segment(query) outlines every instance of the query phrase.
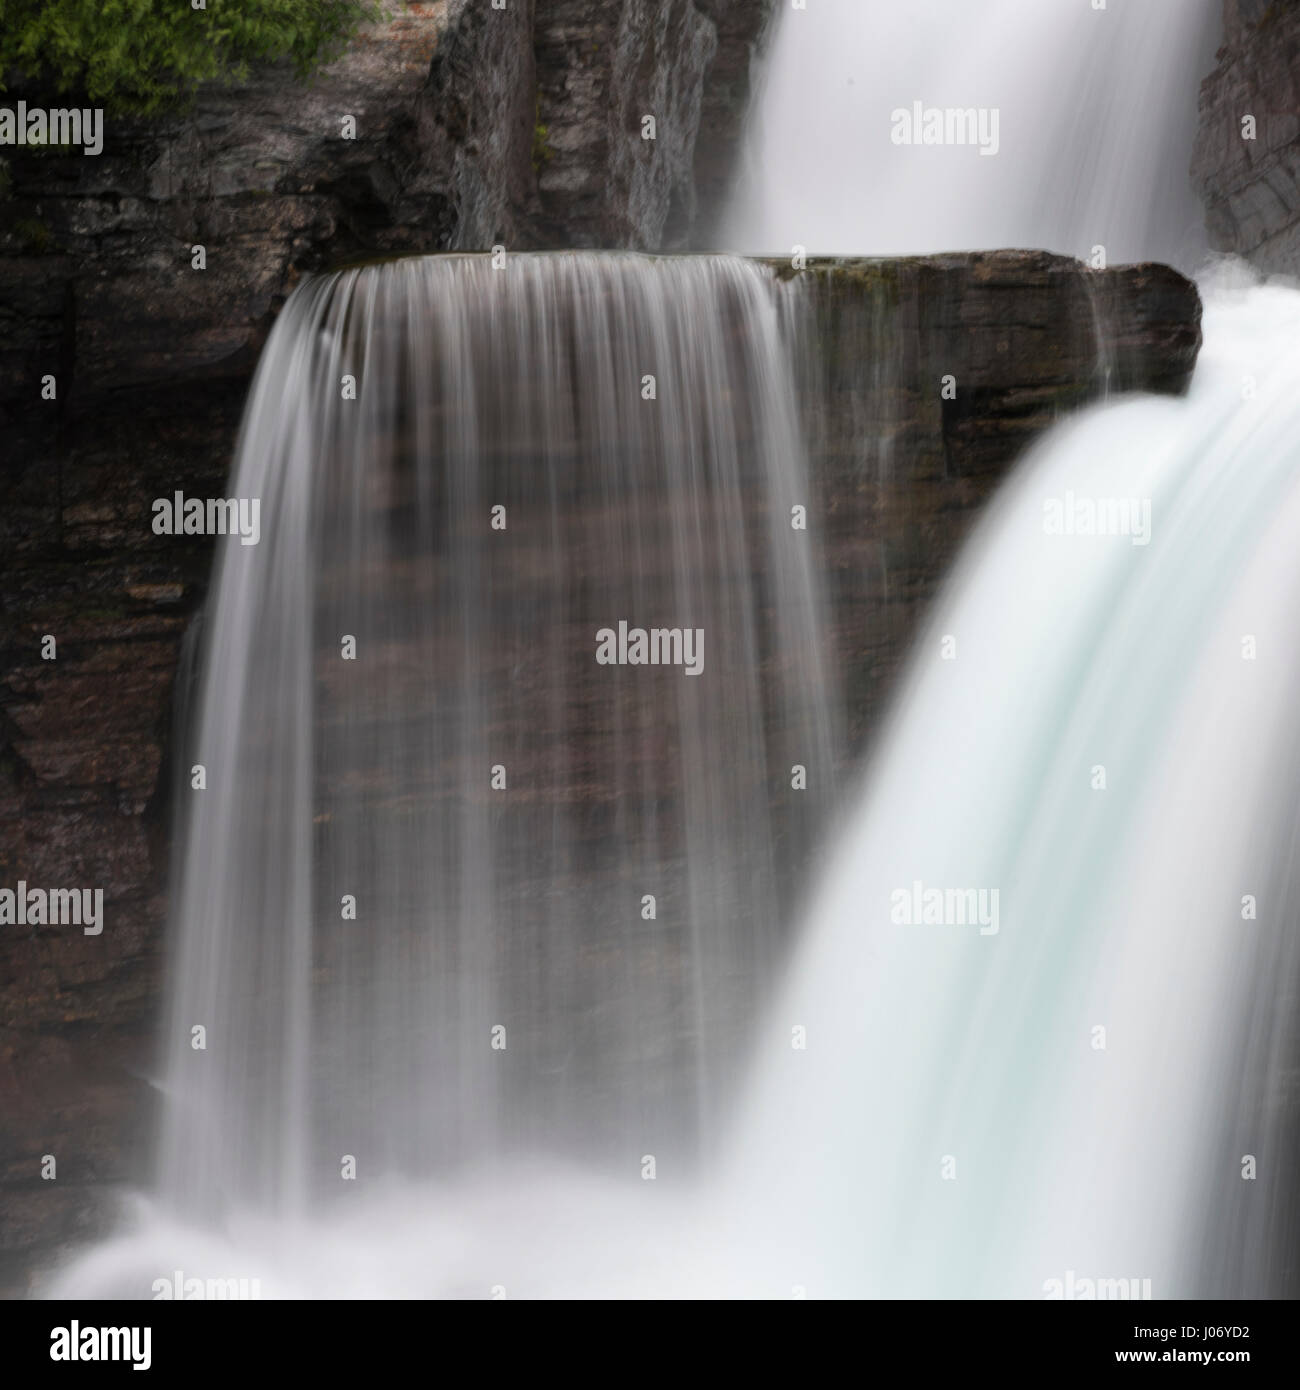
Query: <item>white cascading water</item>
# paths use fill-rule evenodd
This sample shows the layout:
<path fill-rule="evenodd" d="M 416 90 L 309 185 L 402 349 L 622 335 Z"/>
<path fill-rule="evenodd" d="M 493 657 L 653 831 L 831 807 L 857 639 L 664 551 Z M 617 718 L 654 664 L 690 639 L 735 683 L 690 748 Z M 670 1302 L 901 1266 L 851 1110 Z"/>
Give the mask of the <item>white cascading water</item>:
<path fill-rule="evenodd" d="M 265 1292 L 364 1290 L 375 1275 L 352 1235 L 333 1242 L 321 1234 L 354 1218 L 385 1241 L 383 1289 L 434 1293 L 502 1283 L 510 1262 L 480 1278 L 400 1245 L 420 1219 L 473 1209 L 473 1185 L 498 1180 L 528 1204 L 538 1164 L 582 1163 L 584 1179 L 556 1205 L 598 1212 L 602 1176 L 618 1190 L 650 1154 L 678 1188 L 710 1152 L 739 1091 L 744 1052 L 777 970 L 807 835 L 796 806 L 828 795 L 836 721 L 823 664 L 821 584 L 807 532 L 790 525 L 809 488 L 789 344 L 801 334 L 802 294 L 767 268 L 736 258 L 576 254 L 416 258 L 309 280 L 286 304 L 261 359 L 242 430 L 231 493 L 261 501 L 261 542 L 223 550 L 205 628 L 197 725 L 184 765 L 204 768 L 201 791 L 185 779 L 168 1017 L 159 1185 L 139 1243 L 75 1274 L 139 1296 L 177 1266 L 201 1277 L 215 1239 L 241 1231 L 224 1272 L 260 1281 Z M 679 634 L 654 666 L 598 663 L 598 633 L 623 626 Z M 792 799 L 787 783 L 798 763 L 814 791 Z"/>
<path fill-rule="evenodd" d="M 779 954 L 782 883 L 771 769 L 798 761 L 825 785 L 832 727 L 820 665 L 821 600 L 809 550 L 787 519 L 808 491 L 783 319 L 794 299 L 768 271 L 733 258 L 652 259 L 586 253 L 513 257 L 499 269 L 488 255 L 416 259 L 322 276 L 294 295 L 277 324 L 254 383 L 234 478 L 236 496 L 259 497 L 267 520 L 259 547 L 229 547 L 218 575 L 193 761 L 204 764 L 208 787 L 192 799 L 178 900 L 161 1188 L 181 1211 L 300 1213 L 338 1186 L 339 1156 L 351 1153 L 373 1173 L 422 1178 L 541 1149 L 593 1160 L 652 1148 L 674 1164 L 691 1165 L 733 1093 L 738 1042 Z M 664 667 L 599 667 L 596 636 L 620 625 L 703 634 Z"/>
<path fill-rule="evenodd" d="M 740 1230 L 763 1210 L 763 1266 L 813 1295 L 1043 1297 L 1069 1280 L 1121 1280 L 1160 1299 L 1220 1290 L 1215 1250 L 1241 1188 L 1243 1156 L 1256 1155 L 1269 1201 L 1285 1186 L 1277 1110 L 1285 1084 L 1286 1001 L 1298 963 L 1284 879 L 1294 847 L 1300 574 L 1294 540 L 1300 521 L 1300 295 L 1290 289 L 1219 285 L 1209 297 L 1205 349 L 1188 400 L 1135 399 L 1097 408 L 1059 429 L 1023 462 L 968 547 L 917 650 L 836 861 L 823 883 L 738 1136 L 727 1186 Z M 1150 534 L 1055 534 L 1053 519 L 1070 498 L 1077 518 L 1091 502 L 1150 503 Z M 927 909 L 926 890 L 979 890 L 964 906 Z M 807 1029 L 807 1050 L 790 1048 L 794 1026 Z"/>
<path fill-rule="evenodd" d="M 1057 430 L 1020 465 L 965 553 L 916 652 L 854 813 L 807 922 L 787 994 L 775 1011 L 718 1199 L 731 1210 L 729 1235 L 776 1296 L 796 1286 L 814 1296 L 1157 1297 L 1275 1295 L 1293 1276 L 1290 1253 L 1297 948 L 1294 941 L 1297 740 L 1292 709 L 1300 672 L 1289 638 L 1300 612 L 1294 537 L 1300 518 L 1300 292 L 1221 265 L 1203 275 L 1205 345 L 1188 401 L 1117 401 Z M 974 6 L 931 0 L 903 8 L 828 2 L 785 17 L 755 125 L 748 174 L 728 222 L 733 245 L 903 252 L 1012 244 L 1197 266 L 1204 244 L 1187 171 L 1197 83 L 1212 51 L 1217 6 L 1172 0 L 1100 10 L 1039 0 Z M 1000 108 L 1001 151 L 894 146 L 889 113 L 913 105 Z M 1150 507 L 1148 536 L 1061 534 L 1051 520 L 1093 504 Z M 806 1029 L 806 1051 L 790 1047 L 791 1028 Z"/>
<path fill-rule="evenodd" d="M 1100 11 L 1087 0 L 936 0 L 812 0 L 803 11 L 782 4 L 773 54 L 763 79 L 738 190 L 721 224 L 718 242 L 732 249 L 767 255 L 801 245 L 820 254 L 891 255 L 1011 247 L 1045 249 L 1088 259 L 1102 245 L 1111 265 L 1151 259 L 1194 271 L 1206 244 L 1202 208 L 1187 176 L 1200 80 L 1213 64 L 1221 0 L 1112 0 Z M 997 115 L 997 154 L 985 156 L 969 146 L 896 144 L 893 112 L 913 111 L 917 102 L 926 110 L 982 110 Z"/>
<path fill-rule="evenodd" d="M 622 1086 L 678 1078 L 650 1111 L 686 1153 L 735 1073 L 700 1010 L 741 945 L 734 909 L 774 912 L 762 866 L 773 829 L 741 777 L 719 788 L 696 762 L 724 730 L 682 685 L 681 741 L 664 752 L 636 727 L 615 774 L 685 787 L 657 846 L 669 857 L 685 835 L 694 934 L 673 945 L 695 980 L 638 972 L 605 1013 L 585 1065 L 616 1120 L 606 1128 L 542 1076 L 519 1077 L 518 1102 L 540 1084 L 541 1104 L 514 1134 L 487 1055 L 463 1058 L 403 1029 L 433 997 L 452 1032 L 496 1021 L 515 981 L 566 1016 L 575 899 L 523 916 L 523 974 L 497 969 L 507 934 L 483 846 L 515 862 L 481 786 L 496 723 L 473 716 L 488 674 L 474 663 L 437 675 L 439 652 L 472 651 L 491 581 L 453 527 L 400 597 L 378 576 L 359 611 L 330 582 L 415 553 L 439 499 L 476 491 L 476 468 L 544 441 L 546 496 L 571 484 L 566 431 L 584 408 L 614 489 L 630 429 L 655 471 L 672 455 L 612 398 L 545 364 L 575 351 L 591 371 L 641 379 L 646 348 L 672 344 L 671 391 L 703 378 L 712 401 L 681 433 L 724 452 L 705 506 L 691 490 L 707 450 L 661 479 L 697 499 L 677 515 L 741 514 L 727 479 L 739 435 L 770 447 L 762 473 L 782 506 L 798 470 L 782 325 L 799 301 L 743 262 L 522 260 L 528 292 L 428 261 L 313 283 L 286 308 L 260 370 L 240 466 L 303 537 L 308 500 L 355 488 L 301 570 L 287 533 L 256 583 L 228 556 L 208 649 L 207 758 L 323 819 L 271 843 L 245 791 L 203 803 L 211 821 L 187 852 L 171 1037 L 205 1015 L 253 1032 L 201 1079 L 177 1056 L 169 1083 L 164 1187 L 131 1232 L 81 1260 L 56 1291 L 144 1293 L 159 1273 L 260 1277 L 263 1295 L 453 1295 L 1049 1296 L 1091 1279 L 1157 1298 L 1275 1291 L 1272 1222 L 1285 1199 L 1291 1141 L 1284 1080 L 1294 1046 L 1296 783 L 1296 669 L 1300 294 L 1223 270 L 1206 284 L 1205 347 L 1187 400 L 1119 400 L 1062 425 L 1020 465 L 982 523 L 926 629 L 760 1035 L 741 1111 L 692 1182 L 644 1183 L 597 1160 L 580 1174 L 534 1155 L 572 1127 L 598 1153 L 649 1152 Z M 752 155 L 768 184 L 738 194 L 731 242 L 874 253 L 1013 244 L 1191 263 L 1186 170 L 1209 3 L 1054 3 L 863 5 L 816 0 L 780 31 Z M 334 634 L 374 627 L 392 604 L 399 617 L 368 715 L 337 723 L 318 765 L 299 700 L 339 701 L 295 612 Z M 320 915 L 355 878 L 386 911 L 442 898 L 441 875 L 454 865 L 458 886 L 432 946 L 371 962 L 349 957 Z M 1001 154 L 889 147 L 888 110 L 913 102 L 1000 108 Z M 371 771 L 406 766 L 417 788 L 467 741 L 462 824 L 444 814 L 376 804 Z M 319 1200 L 329 1172 L 307 1172 L 373 1131 L 388 1182 L 344 1203 Z M 383 421 L 349 422 L 331 384 L 362 345 L 386 364 Z M 544 602 L 608 581 L 631 603 L 642 561 L 615 524 L 601 552 L 632 560 L 572 573 Z M 401 381 L 430 379 L 419 312 L 440 275 L 440 402 L 456 403 L 454 426 Z M 394 465 L 390 494 L 373 496 L 360 460 L 378 434 L 389 458 L 433 459 L 444 428 L 461 429 L 446 470 Z M 816 618 L 816 584 L 769 534 L 758 545 L 792 614 Z M 1058 534 L 1047 522 L 1091 505 L 1133 507 L 1134 534 Z M 782 766 L 747 694 L 726 737 L 735 757 Z M 448 726 L 380 736 L 430 680 L 449 704 Z M 707 568 L 707 526 L 679 527 L 667 594 Z M 671 1035 L 695 1040 L 646 1068 L 643 1047 L 677 1000 L 695 1016 Z M 797 682 L 782 697 L 816 744 L 831 718 Z M 552 827 L 538 880 L 554 877 L 581 834 L 563 816 Z M 403 848 L 432 845 L 418 865 L 365 825 L 414 813 Z M 730 590 L 716 621 L 753 634 L 760 606 Z M 793 628 L 743 641 L 731 654 L 737 679 L 766 641 L 800 641 Z M 231 1001 L 232 977 L 263 982 L 271 1016 Z M 716 323 L 736 315 L 758 343 L 742 363 Z M 248 703 L 254 657 L 288 705 Z M 332 441 L 326 483 L 308 477 L 311 437 Z M 823 104 L 825 137 L 781 146 Z M 942 921 L 926 921 L 924 890 L 954 890 Z M 518 402 L 502 384 L 533 373 L 549 385 Z M 566 684 L 560 664 L 546 683 L 561 731 Z M 447 996 L 436 951 L 455 952 L 457 984 Z M 251 1058 L 279 1045 L 277 1067 L 250 1079 Z M 736 387 L 739 411 L 718 409 L 719 372 Z M 423 665 L 401 655 L 434 624 Z M 844 90 L 872 104 L 870 120 L 839 102 Z M 255 865 L 252 898 L 228 854 Z M 524 631 L 545 619 L 542 606 L 512 615 Z M 307 874 L 338 859 L 326 891 Z M 396 537 L 381 519 L 413 508 Z"/>

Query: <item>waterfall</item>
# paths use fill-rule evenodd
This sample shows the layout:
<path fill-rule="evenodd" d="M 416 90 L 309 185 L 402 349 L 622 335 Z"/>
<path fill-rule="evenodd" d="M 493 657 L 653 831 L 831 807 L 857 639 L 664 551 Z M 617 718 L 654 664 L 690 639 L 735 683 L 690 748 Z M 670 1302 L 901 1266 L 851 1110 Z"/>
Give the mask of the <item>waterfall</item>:
<path fill-rule="evenodd" d="M 341 1190 L 340 1165 L 349 1154 L 368 1180 L 444 1176 L 525 1153 L 570 1154 L 625 1170 L 648 1151 L 675 1169 L 691 1168 L 725 1112 L 745 1024 L 775 971 L 798 864 L 788 788 L 792 764 L 826 787 L 833 725 L 821 663 L 821 599 L 807 535 L 790 524 L 808 489 L 787 343 L 799 315 L 795 296 L 771 274 L 745 261 L 588 255 L 420 258 L 338 272 L 303 284 L 276 323 L 252 388 L 231 486 L 236 497 L 260 499 L 261 541 L 223 550 L 208 620 L 197 731 L 187 756 L 206 783 L 188 794 L 175 905 L 160 1192 L 179 1215 L 222 1220 L 232 1211 L 304 1217 Z M 664 632 L 663 665 L 600 665 L 599 632 Z"/>
<path fill-rule="evenodd" d="M 1062 424 L 1021 462 L 992 505 L 930 618 L 805 913 L 799 888 L 814 845 L 788 789 L 797 764 L 827 806 L 840 718 L 827 693 L 818 556 L 790 520 L 808 490 L 796 383 L 809 328 L 800 283 L 736 258 L 587 254 L 419 258 L 325 274 L 298 288 L 272 330 L 248 407 L 231 491 L 262 503 L 262 540 L 223 550 L 205 630 L 180 827 L 159 1184 L 131 1228 L 68 1271 L 58 1292 L 145 1295 L 155 1274 L 259 1276 L 265 1295 L 1003 1297 L 1172 1297 L 1277 1291 L 1298 1137 L 1287 1089 L 1295 1047 L 1296 666 L 1300 294 L 1223 272 L 1207 284 L 1206 349 L 1187 400 L 1117 399 Z M 823 1 L 784 19 L 753 137 L 751 172 L 727 223 L 731 245 L 884 253 L 1012 244 L 1195 264 L 1201 250 L 1182 174 L 1210 1 L 867 5 Z M 999 151 L 895 146 L 889 117 L 916 104 L 998 112 Z M 633 629 L 677 633 L 660 665 L 623 665 Z M 889 382 L 888 343 L 862 373 Z"/>
<path fill-rule="evenodd" d="M 1219 0 L 1112 0 L 1102 9 L 1082 0 L 913 0 L 898 6 L 856 0 L 814 0 L 802 11 L 784 5 L 769 67 L 753 117 L 742 174 L 716 239 L 733 249 L 775 255 L 800 244 L 817 253 L 902 254 L 1010 247 L 1040 248 L 1090 259 L 1101 246 L 1110 264 L 1154 259 L 1194 271 L 1205 249 L 1204 215 L 1188 175 L 1199 82 L 1211 66 L 1221 24 Z M 987 113 L 985 147 L 924 141 L 924 131 L 906 129 L 918 104 L 923 111 Z"/>
<path fill-rule="evenodd" d="M 1221 267 L 1202 270 L 1206 344 L 1188 402 L 1119 401 L 1055 432 L 1017 469 L 948 583 L 946 599 L 923 635 L 793 962 L 717 1199 L 769 1285 L 832 1295 L 1070 1297 L 1105 1280 L 1110 1296 L 1273 1295 L 1293 1283 L 1294 1202 L 1286 1184 L 1296 1156 L 1294 995 L 1300 961 L 1289 935 L 1297 809 L 1287 786 L 1298 756 L 1289 708 L 1299 674 L 1287 648 L 1300 591 L 1293 553 L 1300 294 Z M 903 252 L 1007 244 L 1203 268 L 1205 242 L 1187 177 L 1197 81 L 1210 64 L 1217 6 L 1174 0 L 1101 8 L 1033 0 L 975 6 L 927 0 L 901 10 L 828 1 L 784 16 L 725 241 L 747 247 Z M 962 144 L 894 140 L 915 107 L 988 112 L 989 154 Z M 788 1046 L 794 1026 L 808 1030 L 806 1052 Z"/>
<path fill-rule="evenodd" d="M 786 995 L 772 1013 L 752 1099 L 721 1186 L 741 1231 L 762 1241 L 752 1263 L 817 1296 L 1042 1297 L 1103 1279 L 1160 1298 L 1267 1290 L 1268 1217 L 1285 1207 L 1295 1141 L 1281 1106 L 1294 1039 L 1294 866 L 1300 745 L 1294 726 L 1300 579 L 1295 560 L 1300 298 L 1292 288 L 1217 284 L 1208 301 L 1205 350 L 1188 401 L 1134 398 L 1087 412 L 1032 451 L 986 515 L 927 628 L 809 921 Z M 806 1050 L 790 1049 L 793 1026 L 806 1029 Z"/>

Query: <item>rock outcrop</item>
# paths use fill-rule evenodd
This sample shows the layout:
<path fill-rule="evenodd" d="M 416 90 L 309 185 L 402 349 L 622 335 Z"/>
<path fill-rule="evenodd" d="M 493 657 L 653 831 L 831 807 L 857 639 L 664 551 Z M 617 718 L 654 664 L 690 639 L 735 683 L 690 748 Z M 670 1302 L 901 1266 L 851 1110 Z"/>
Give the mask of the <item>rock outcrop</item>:
<path fill-rule="evenodd" d="M 1199 128 L 1192 173 L 1203 191 L 1210 244 L 1216 250 L 1238 253 L 1266 272 L 1300 275 L 1300 7 L 1291 0 L 1225 0 L 1225 38 L 1216 69 L 1202 86 Z"/>
<path fill-rule="evenodd" d="M 702 210 L 716 206 L 723 192 L 747 103 L 753 57 L 775 6 L 758 0 L 621 0 L 594 10 L 589 0 L 538 0 L 536 32 L 538 91 L 536 151 L 542 238 L 555 246 L 680 249 L 691 244 Z"/>
<path fill-rule="evenodd" d="M 619 0 L 537 0 L 516 0 L 500 11 L 484 0 L 394 4 L 392 18 L 361 33 L 344 55 L 304 86 L 282 65 L 263 66 L 242 86 L 204 88 L 183 114 L 145 121 L 107 117 L 104 152 L 99 156 L 10 148 L 0 163 L 0 409 L 25 416 L 34 385 L 51 370 L 64 378 L 60 393 L 127 389 L 142 382 L 247 372 L 278 308 L 303 273 L 366 256 L 457 249 L 599 246 L 655 250 L 688 243 L 701 205 L 695 180 L 710 198 L 720 191 L 739 132 L 749 73 L 771 0 Z M 14 90 L 5 100 L 68 104 L 64 98 Z M 655 140 L 641 138 L 645 115 L 655 117 Z"/>
<path fill-rule="evenodd" d="M 860 759 L 921 619 L 982 507 L 1016 458 L 1063 415 L 1105 394 L 1139 390 L 1178 395 L 1190 380 L 1201 342 L 1199 297 L 1193 284 L 1168 267 L 1143 264 L 1094 273 L 1072 259 L 1040 252 L 1001 252 L 878 260 L 814 260 L 806 272 L 814 308 L 802 395 L 809 403 L 807 428 L 829 580 L 831 640 L 849 719 L 846 766 Z M 945 401 L 941 386 L 951 376 L 955 398 Z"/>

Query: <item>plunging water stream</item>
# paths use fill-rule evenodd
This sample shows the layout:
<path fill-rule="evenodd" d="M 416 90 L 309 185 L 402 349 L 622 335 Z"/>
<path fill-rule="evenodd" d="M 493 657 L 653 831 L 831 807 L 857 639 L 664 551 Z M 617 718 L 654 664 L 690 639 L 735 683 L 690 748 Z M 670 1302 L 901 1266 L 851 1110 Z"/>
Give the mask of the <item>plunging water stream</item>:
<path fill-rule="evenodd" d="M 966 552 L 917 651 L 859 805 L 811 918 L 788 993 L 774 1015 L 748 1122 L 741 1127 L 730 1171 L 737 1212 L 762 1212 L 767 1262 L 813 1293 L 866 1296 L 1063 1296 L 1069 1281 L 1119 1280 L 1156 1298 L 1267 1290 L 1273 1257 L 1265 1210 L 1279 1222 L 1288 1208 L 1294 1119 L 1281 1110 L 1294 1039 L 1297 728 L 1300 486 L 1300 293 L 1219 282 L 1210 292 L 1205 348 L 1188 401 L 1123 401 L 1061 428 L 1023 463 Z M 1149 511 L 1149 528 L 1099 524 Z M 807 1029 L 806 1051 L 790 1048 L 791 1028 Z M 1059 525 L 1067 503 L 1078 526 Z"/>
<path fill-rule="evenodd" d="M 663 260 L 587 255 L 414 260 L 326 276 L 297 293 L 277 325 L 253 387 L 233 488 L 263 501 L 262 544 L 226 550 L 218 577 L 194 761 L 206 766 L 207 788 L 192 797 L 178 902 L 163 1189 L 182 1208 L 309 1209 L 314 1191 L 337 1190 L 342 1154 L 376 1175 L 428 1176 L 526 1151 L 655 1152 L 687 1165 L 720 1118 L 745 1021 L 775 966 L 789 864 L 772 800 L 777 769 L 800 763 L 819 787 L 828 779 L 830 735 L 816 581 L 806 538 L 789 523 L 807 488 L 781 315 L 794 310 L 771 275 L 736 259 Z"/>
<path fill-rule="evenodd" d="M 768 254 L 798 245 L 823 254 L 902 254 L 1007 247 L 1042 248 L 1090 260 L 1099 246 L 1111 264 L 1155 259 L 1194 272 L 1205 249 L 1204 213 L 1187 175 L 1200 80 L 1211 67 L 1221 25 L 1220 0 L 1113 0 L 1102 9 L 1085 0 L 908 0 L 907 4 L 817 0 L 801 11 L 782 5 L 774 49 L 755 108 L 742 176 L 719 231 L 720 245 Z M 950 112 L 974 115 L 976 143 L 956 143 L 966 124 L 947 119 Z"/>
<path fill-rule="evenodd" d="M 1015 474 L 970 547 L 928 629 L 808 922 L 782 997 L 766 1012 L 747 1100 L 726 1146 L 689 1185 L 680 1182 L 687 1105 L 647 1106 L 663 1076 L 707 1084 L 712 1033 L 684 1027 L 694 1061 L 650 1065 L 642 1048 L 692 982 L 722 969 L 723 931 L 773 923 L 770 844 L 743 858 L 771 821 L 755 784 L 691 817 L 690 769 L 641 768 L 688 787 L 674 827 L 702 930 L 640 940 L 673 978 L 634 980 L 584 1065 L 617 1079 L 612 1134 L 558 1084 L 540 1109 L 512 1111 L 547 1075 L 491 1073 L 493 1024 L 526 1018 L 525 1058 L 563 1035 L 584 988 L 581 901 L 550 856 L 575 851 L 560 821 L 534 844 L 551 888 L 540 919 L 523 907 L 496 924 L 498 877 L 520 868 L 486 793 L 491 722 L 452 700 L 455 742 L 393 733 L 430 688 L 461 690 L 464 663 L 441 669 L 434 651 L 489 652 L 491 625 L 465 627 L 475 610 L 445 542 L 421 546 L 464 600 L 445 608 L 393 583 L 392 495 L 359 488 L 336 523 L 367 537 L 351 549 L 286 506 L 269 473 L 308 438 L 326 442 L 317 480 L 347 481 L 358 438 L 332 388 L 348 358 L 348 304 L 387 292 L 361 275 L 310 289 L 283 317 L 252 403 L 274 423 L 245 446 L 239 480 L 302 530 L 273 532 L 256 571 L 231 547 L 213 622 L 200 744 L 209 748 L 209 807 L 192 823 L 173 1017 L 165 1185 L 139 1230 L 89 1257 L 64 1281 L 63 1292 L 143 1292 L 160 1273 L 259 1277 L 264 1294 L 513 1295 L 1039 1295 L 1096 1281 L 1157 1297 L 1276 1288 L 1268 1212 L 1285 1212 L 1294 1137 L 1279 1087 L 1292 1047 L 1297 746 L 1293 717 L 1300 582 L 1294 559 L 1300 296 L 1288 289 L 1222 286 L 1209 298 L 1206 351 L 1187 401 L 1133 400 L 1095 409 L 1046 440 Z M 745 681 L 712 721 L 706 684 L 666 671 L 709 731 L 693 748 L 706 780 L 752 773 L 767 746 Z M 763 323 L 771 304 L 760 271 L 720 262 L 692 264 L 676 292 L 739 294 Z M 396 306 L 489 269 L 467 261 L 405 264 Z M 583 260 L 528 266 L 524 304 L 567 275 L 595 290 L 617 269 Z M 378 680 L 333 651 L 340 628 L 391 648 Z M 783 571 L 776 537 L 769 559 L 796 613 L 816 613 L 802 561 Z M 480 897 L 439 887 L 470 852 L 457 837 L 479 834 Z M 749 611 L 731 589 L 725 614 L 698 593 L 706 631 L 744 632 Z M 427 784 L 466 747 L 472 756 L 450 813 Z M 381 588 L 334 595 L 323 577 L 339 562 Z M 753 656 L 720 638 L 709 654 L 736 678 Z M 352 1153 L 368 1179 L 353 1200 L 333 1165 Z M 357 885 L 357 922 L 335 920 L 335 893 Z M 641 1182 L 637 1154 L 654 1153 L 670 1181 Z M 596 368 L 616 395 L 625 365 L 616 350 Z M 517 640 L 569 630 L 534 612 Z M 386 837 L 365 833 L 366 817 L 402 810 Z M 206 1053 L 188 1048 L 193 1020 L 211 1029 Z M 634 910 L 619 939 L 655 931 Z M 784 502 L 785 464 L 774 462 L 767 484 Z M 285 743 L 303 760 L 285 792 Z M 318 883 L 311 913 L 288 893 Z M 309 815 L 317 849 L 293 847 Z M 529 503 L 503 493 L 521 530 Z M 363 375 L 409 367 L 363 359 Z M 527 963 L 511 971 L 513 930 Z"/>

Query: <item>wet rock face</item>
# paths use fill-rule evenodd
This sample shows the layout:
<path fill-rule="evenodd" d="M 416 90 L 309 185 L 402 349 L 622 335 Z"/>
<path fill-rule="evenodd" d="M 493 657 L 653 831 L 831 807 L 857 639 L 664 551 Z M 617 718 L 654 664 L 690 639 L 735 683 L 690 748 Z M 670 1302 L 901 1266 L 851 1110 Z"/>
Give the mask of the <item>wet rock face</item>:
<path fill-rule="evenodd" d="M 1216 69 L 1202 86 L 1200 124 L 1193 162 L 1193 175 L 1203 191 L 1211 247 L 1240 254 L 1267 272 L 1300 274 L 1300 8 L 1289 0 L 1225 0 L 1225 38 Z M 1244 137 L 1243 120 L 1254 118 L 1254 140 Z"/>
<path fill-rule="evenodd" d="M 843 766 L 855 766 L 869 743 L 924 614 L 988 498 L 1015 459 L 1061 417 L 1108 392 L 1182 393 L 1190 380 L 1201 344 L 1199 295 L 1193 283 L 1163 265 L 1138 265 L 1094 273 L 1072 259 L 1041 252 L 997 252 L 895 259 L 814 261 L 803 274 L 813 304 L 800 391 L 812 461 L 813 513 L 823 538 L 830 607 L 828 638 L 849 721 Z"/>
<path fill-rule="evenodd" d="M 536 0 L 537 126 L 534 156 L 538 175 L 539 241 L 558 246 L 681 249 L 697 242 L 702 226 L 723 195 L 748 99 L 753 62 L 775 8 L 769 0 L 618 0 L 595 7 L 590 0 Z"/>
<path fill-rule="evenodd" d="M 705 76 L 718 50 L 716 27 L 690 0 L 629 0 L 608 10 L 591 30 L 590 5 L 581 0 L 542 0 L 538 14 L 539 102 L 539 191 L 544 219 L 552 224 L 556 242 L 587 246 L 622 245 L 644 250 L 682 242 L 695 215 L 693 157 Z"/>

